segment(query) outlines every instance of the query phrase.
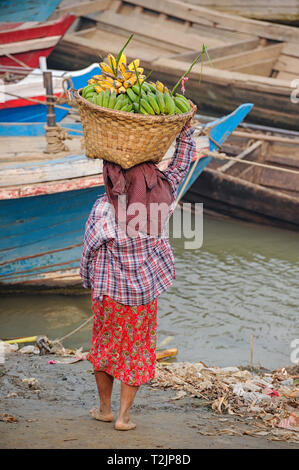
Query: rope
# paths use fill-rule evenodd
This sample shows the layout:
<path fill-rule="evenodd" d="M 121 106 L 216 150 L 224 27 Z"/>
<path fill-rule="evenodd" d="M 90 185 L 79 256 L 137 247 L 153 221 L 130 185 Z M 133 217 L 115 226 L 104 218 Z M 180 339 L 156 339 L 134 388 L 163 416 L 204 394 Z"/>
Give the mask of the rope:
<path fill-rule="evenodd" d="M 56 153 L 65 152 L 69 151 L 69 149 L 63 142 L 63 140 L 67 139 L 69 137 L 66 130 L 62 128 L 58 123 L 55 127 L 50 127 L 46 125 L 45 126 L 47 144 L 47 148 L 45 152 L 46 153 Z"/>
<path fill-rule="evenodd" d="M 230 157 L 225 154 L 226 153 L 210 152 L 206 152 L 199 154 L 199 157 L 209 156 L 223 160 L 228 160 L 241 163 L 244 164 L 256 166 L 264 168 L 271 169 L 278 171 L 286 172 L 294 174 L 299 175 L 299 171 L 283 168 L 272 165 L 264 164 L 262 163 L 239 159 L 236 157 Z"/>
<path fill-rule="evenodd" d="M 5 53 L 7 54 L 3 54 L 20 65 L 25 68 L 29 67 L 25 64 L 25 63 L 8 53 Z"/>
<path fill-rule="evenodd" d="M 55 343 L 57 341 L 60 342 L 71 336 L 81 329 L 82 328 L 89 322 L 92 320 L 93 316 L 92 314 L 91 316 L 78 327 L 73 330 L 61 338 L 59 339 L 54 340 Z"/>
<path fill-rule="evenodd" d="M 24 99 L 30 102 L 35 102 L 33 103 L 41 104 L 46 106 L 49 105 L 49 104 L 61 109 L 66 110 L 66 108 L 55 103 L 46 101 L 42 101 L 32 98 L 25 97 L 9 92 L 5 91 L 3 94 L 9 95 L 16 98 L 20 99 Z M 46 98 L 51 98 L 57 100 L 57 97 L 53 95 L 45 95 Z M 79 114 L 77 111 L 69 110 L 68 111 L 69 113 L 77 115 Z"/>

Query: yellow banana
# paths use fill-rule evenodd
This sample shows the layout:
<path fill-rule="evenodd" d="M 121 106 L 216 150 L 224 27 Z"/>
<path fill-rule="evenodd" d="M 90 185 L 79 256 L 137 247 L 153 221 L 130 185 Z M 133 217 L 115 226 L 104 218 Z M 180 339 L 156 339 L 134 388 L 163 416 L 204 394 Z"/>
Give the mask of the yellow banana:
<path fill-rule="evenodd" d="M 95 86 L 94 88 L 98 94 L 99 93 L 104 90 L 99 86 Z"/>
<path fill-rule="evenodd" d="M 103 90 L 110 89 L 114 86 L 110 83 L 105 82 L 101 81 L 99 84 L 100 86 Z"/>
<path fill-rule="evenodd" d="M 103 75 L 100 75 L 99 78 L 99 82 L 102 81 L 107 82 L 112 84 L 114 80 L 113 78 Z"/>
<path fill-rule="evenodd" d="M 118 88 L 117 92 L 118 90 L 118 93 L 126 93 L 126 88 L 124 86 L 120 86 L 122 87 Z"/>
<path fill-rule="evenodd" d="M 161 92 L 164 93 L 168 92 L 169 91 L 167 87 L 161 82 L 160 81 L 156 81 L 156 84 L 153 85 L 156 86 L 156 89 Z"/>
<path fill-rule="evenodd" d="M 122 86 L 122 82 L 118 80 L 114 80 L 113 82 L 113 86 L 117 89 L 121 87 Z"/>
<path fill-rule="evenodd" d="M 136 75 L 134 76 L 130 79 L 125 81 L 123 84 L 124 87 L 127 88 L 131 87 L 137 82 L 137 78 Z"/>
<path fill-rule="evenodd" d="M 103 72 L 105 72 L 109 74 L 114 75 L 112 67 L 104 62 L 102 62 L 99 64 L 102 71 Z"/>
<path fill-rule="evenodd" d="M 164 91 L 164 86 L 162 82 L 158 81 L 156 81 L 156 89 L 161 92 L 163 93 Z"/>
<path fill-rule="evenodd" d="M 124 73 L 123 74 L 125 80 L 130 80 L 135 74 L 135 72 L 127 71 Z"/>
<path fill-rule="evenodd" d="M 116 68 L 116 61 L 115 57 L 111 54 L 108 54 L 108 62 L 110 66 L 112 69 Z"/>
<path fill-rule="evenodd" d="M 140 63 L 140 60 L 138 59 L 136 59 L 134 60 L 128 65 L 128 69 L 131 71 L 134 71 L 135 70 L 134 65 L 135 64 L 137 71 Z"/>
<path fill-rule="evenodd" d="M 95 84 L 98 82 L 94 79 L 92 78 L 88 80 L 88 84 Z"/>
<path fill-rule="evenodd" d="M 118 67 L 121 65 L 126 65 L 127 61 L 126 56 L 124 53 L 122 53 L 120 58 L 119 60 Z"/>
<path fill-rule="evenodd" d="M 119 63 L 118 68 L 118 72 L 120 72 L 124 77 L 127 72 L 127 70 L 125 64 L 121 63 Z"/>

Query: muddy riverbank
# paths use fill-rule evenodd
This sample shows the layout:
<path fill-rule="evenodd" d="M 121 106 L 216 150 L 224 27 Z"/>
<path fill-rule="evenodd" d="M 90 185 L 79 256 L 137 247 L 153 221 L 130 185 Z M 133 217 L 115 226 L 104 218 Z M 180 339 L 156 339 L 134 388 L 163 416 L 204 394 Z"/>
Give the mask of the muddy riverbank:
<path fill-rule="evenodd" d="M 94 378 L 90 362 L 84 361 L 73 364 L 48 364 L 48 360 L 60 360 L 60 357 L 48 356 L 23 355 L 19 353 L 7 354 L 5 362 L 0 365 L 0 418 L 1 448 L 11 449 L 46 448 L 52 449 L 69 448 L 139 449 L 238 448 L 299 448 L 297 443 L 268 440 L 265 436 L 254 437 L 249 435 L 251 428 L 251 420 L 229 415 L 220 415 L 204 406 L 197 398 L 185 397 L 179 400 L 173 400 L 177 391 L 154 388 L 148 384 L 141 387 L 137 394 L 136 401 L 132 410 L 132 416 L 137 424 L 137 429 L 126 433 L 115 431 L 112 423 L 104 423 L 93 420 L 89 415 L 89 410 L 97 401 L 97 397 Z M 117 412 L 119 396 L 119 382 L 116 382 L 113 394 L 113 411 Z M 6 423 L 7 415 L 12 417 Z M 28 382 L 23 379 L 36 379 Z"/>

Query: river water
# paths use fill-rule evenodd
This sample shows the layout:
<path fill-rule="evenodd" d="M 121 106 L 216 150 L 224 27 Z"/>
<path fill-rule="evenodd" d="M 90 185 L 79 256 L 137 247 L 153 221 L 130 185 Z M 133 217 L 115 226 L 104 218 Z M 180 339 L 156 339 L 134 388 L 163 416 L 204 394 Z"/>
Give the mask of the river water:
<path fill-rule="evenodd" d="M 203 225 L 203 244 L 201 248 L 185 251 L 182 239 L 173 239 L 172 244 L 176 260 L 176 278 L 173 287 L 160 296 L 158 303 L 158 344 L 168 338 L 165 348 L 178 347 L 177 361 L 202 361 L 210 365 L 248 365 L 250 360 L 250 336 L 254 337 L 254 365 L 274 368 L 291 364 L 292 341 L 299 337 L 298 305 L 299 301 L 299 237 L 297 233 L 231 219 L 220 219 L 205 215 Z M 45 295 L 0 297 L 0 337 L 13 337 L 40 334 L 46 334 L 52 339 L 59 338 L 80 324 L 91 315 L 89 295 L 79 296 Z M 64 346 L 88 348 L 91 334 L 91 322 L 86 327 L 64 342 Z"/>

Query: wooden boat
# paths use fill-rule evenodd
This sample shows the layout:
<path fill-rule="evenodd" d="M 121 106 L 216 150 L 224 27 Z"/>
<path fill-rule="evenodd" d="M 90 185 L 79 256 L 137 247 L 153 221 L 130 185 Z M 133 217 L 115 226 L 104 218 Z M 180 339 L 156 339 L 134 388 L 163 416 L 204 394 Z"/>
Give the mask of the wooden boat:
<path fill-rule="evenodd" d="M 205 168 L 201 176 L 200 181 L 196 181 L 185 196 L 184 200 L 191 202 L 202 202 L 206 213 L 226 215 L 253 222 L 265 224 L 298 231 L 299 227 L 299 133 L 246 124 L 245 128 L 240 127 L 237 131 L 233 132 L 230 138 L 222 147 L 220 151 L 229 156 L 236 158 L 236 160 L 228 160 L 214 157 L 207 168 Z"/>
<path fill-rule="evenodd" d="M 171 86 L 175 84 L 182 73 L 186 72 L 192 61 L 200 52 L 203 43 L 207 46 L 213 65 L 206 61 L 202 74 L 200 65 L 195 66 L 186 85 L 186 94 L 197 103 L 203 113 L 227 113 L 246 100 L 255 104 L 249 119 L 260 124 L 299 130 L 298 103 L 299 54 L 297 45 L 299 41 L 299 28 L 257 21 L 235 16 L 175 0 L 151 0 L 149 9 L 147 0 L 131 0 L 125 1 L 111 1 L 109 7 L 98 12 L 81 17 L 81 30 L 66 35 L 51 55 L 49 64 L 54 68 L 69 67 L 79 68 L 98 59 L 99 55 L 104 57 L 109 52 L 116 53 L 133 30 L 136 34 L 126 50 L 129 58 L 139 57 L 148 70 L 154 70 L 152 77 L 163 81 Z"/>
<path fill-rule="evenodd" d="M 46 21 L 52 14 L 61 1 L 62 0 L 1 0 L 0 5 L 0 17 L 2 21 L 11 22 L 38 21 Z"/>
<path fill-rule="evenodd" d="M 3 92 L 0 92 L 0 122 L 46 122 L 46 106 L 42 104 L 38 104 L 33 101 L 28 101 L 28 97 L 30 99 L 46 102 L 42 71 L 39 69 L 33 69 L 31 73 L 21 80 L 16 83 L 6 84 Z M 95 63 L 81 70 L 70 72 L 59 70 L 52 70 L 54 96 L 60 97 L 64 94 L 63 83 L 63 78 L 70 78 L 73 86 L 77 89 L 83 87 L 92 76 L 100 73 L 99 64 Z M 59 108 L 55 108 L 56 120 L 58 123 L 67 115 L 70 108 L 68 105 L 64 105 L 64 109 Z"/>
<path fill-rule="evenodd" d="M 42 153 L 45 146 L 43 125 L 39 124 L 0 124 L 0 128 L 11 137 L 0 137 L 1 148 L 6 148 L 6 153 L 2 152 L 0 167 L 0 283 L 6 293 L 9 286 L 22 288 L 29 285 L 42 286 L 58 286 L 80 284 L 78 273 L 85 223 L 93 203 L 104 191 L 103 177 L 101 172 L 102 162 L 98 160 L 87 159 L 80 151 L 81 136 L 70 141 L 70 153 L 66 156 L 52 156 Z M 210 131 L 210 150 L 215 149 L 215 141 L 222 143 L 251 109 L 252 104 L 246 104 L 241 106 L 230 115 L 208 124 Z M 210 161 L 210 157 L 203 156 L 195 167 L 191 166 L 190 172 L 186 178 L 187 184 L 183 191 L 186 192 Z M 161 170 L 166 168 L 174 151 L 171 147 L 160 164 Z M 20 137 L 16 139 L 16 135 L 23 135 L 26 127 L 31 129 L 30 134 L 37 137 Z M 79 124 L 73 124 L 72 128 L 77 131 Z"/>
<path fill-rule="evenodd" d="M 299 0 L 276 0 L 269 2 L 264 2 L 260 0 L 252 0 L 249 2 L 245 0 L 187 0 L 187 3 L 189 3 L 203 7 L 212 8 L 224 12 L 238 15 L 259 20 L 264 20 L 273 22 L 277 22 L 289 24 L 299 22 Z"/>
<path fill-rule="evenodd" d="M 73 23 L 76 17 L 73 15 L 65 15 L 57 20 L 46 22 L 28 22 L 6 23 L 0 23 L 0 65 L 5 66 L 17 66 L 38 67 L 39 63 L 39 56 L 47 57 L 58 43 L 65 33 Z"/>

